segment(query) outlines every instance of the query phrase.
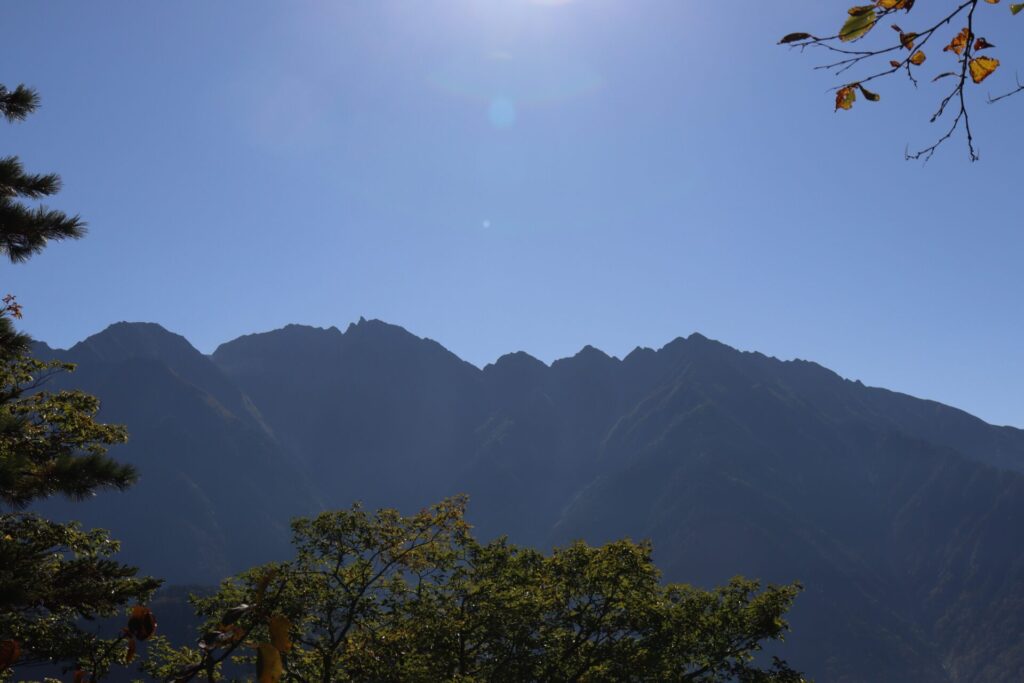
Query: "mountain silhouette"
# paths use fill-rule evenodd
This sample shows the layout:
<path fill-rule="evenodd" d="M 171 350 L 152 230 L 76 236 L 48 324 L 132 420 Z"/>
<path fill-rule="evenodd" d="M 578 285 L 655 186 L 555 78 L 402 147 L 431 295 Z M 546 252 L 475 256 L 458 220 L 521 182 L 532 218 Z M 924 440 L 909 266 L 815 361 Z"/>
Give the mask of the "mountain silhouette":
<path fill-rule="evenodd" d="M 984 682 L 1024 680 L 1024 514 L 1024 430 L 993 426 L 955 408 L 850 381 L 810 361 L 785 361 L 731 348 L 697 334 L 615 358 L 591 347 L 548 365 L 522 352 L 510 353 L 480 370 L 436 343 L 380 321 L 361 319 L 343 331 L 295 325 L 230 341 L 206 357 L 179 336 L 150 323 L 119 323 L 63 352 L 39 344 L 37 354 L 79 363 L 57 386 L 82 388 L 102 398 L 102 419 L 126 424 L 133 438 L 113 454 L 140 467 L 141 483 L 125 494 L 103 494 L 84 504 L 53 504 L 48 511 L 110 529 L 123 543 L 125 558 L 176 583 L 209 583 L 258 562 L 285 555 L 289 517 L 362 501 L 370 508 L 385 506 L 412 511 L 455 492 L 470 494 L 470 520 L 484 539 L 500 535 L 545 549 L 580 537 L 595 543 L 621 537 L 651 538 L 666 579 L 710 587 L 738 574 L 779 582 L 800 580 L 806 587 L 792 613 L 793 634 L 777 652 L 818 681 Z"/>

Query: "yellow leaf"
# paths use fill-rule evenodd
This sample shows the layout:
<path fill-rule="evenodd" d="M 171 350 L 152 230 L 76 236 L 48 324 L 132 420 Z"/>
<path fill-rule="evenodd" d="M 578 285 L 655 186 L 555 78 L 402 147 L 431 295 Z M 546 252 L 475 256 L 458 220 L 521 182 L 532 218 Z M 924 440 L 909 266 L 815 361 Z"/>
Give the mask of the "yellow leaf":
<path fill-rule="evenodd" d="M 926 55 L 922 51 L 918 50 L 911 56 L 909 61 L 916 66 L 919 66 L 924 63 L 926 59 Z"/>
<path fill-rule="evenodd" d="M 289 632 L 291 625 L 290 621 L 283 615 L 273 615 L 268 621 L 268 628 L 271 642 L 276 649 L 282 653 L 286 653 L 290 650 L 292 645 L 289 639 Z"/>
<path fill-rule="evenodd" d="M 1000 64 L 999 60 L 991 57 L 981 56 L 970 60 L 969 67 L 972 79 L 976 84 L 980 83 L 997 69 Z"/>
<path fill-rule="evenodd" d="M 836 110 L 842 109 L 847 110 L 851 109 L 856 99 L 856 92 L 852 86 L 846 86 L 836 91 Z"/>
<path fill-rule="evenodd" d="M 283 665 L 281 660 L 279 651 L 270 643 L 263 643 L 259 645 L 257 653 L 257 679 L 259 683 L 278 683 L 283 673 Z"/>

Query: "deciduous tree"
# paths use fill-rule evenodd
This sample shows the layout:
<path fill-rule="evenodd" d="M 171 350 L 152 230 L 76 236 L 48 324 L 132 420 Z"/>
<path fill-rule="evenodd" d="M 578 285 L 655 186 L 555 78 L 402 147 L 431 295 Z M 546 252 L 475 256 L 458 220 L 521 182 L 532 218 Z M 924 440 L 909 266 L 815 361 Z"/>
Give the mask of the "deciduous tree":
<path fill-rule="evenodd" d="M 451 499 L 409 518 L 387 509 L 370 515 L 359 507 L 293 522 L 295 557 L 288 562 L 255 568 L 225 582 L 214 596 L 192 598 L 198 614 L 207 619 L 196 646 L 176 649 L 162 638 L 146 668 L 152 676 L 167 680 L 225 680 L 225 665 L 245 666 L 260 681 L 401 681 L 614 682 L 645 681 L 801 681 L 801 676 L 777 659 L 765 667 L 755 659 L 765 643 L 781 640 L 788 629 L 783 617 L 800 589 L 797 585 L 762 587 L 756 582 L 738 578 L 718 590 L 705 591 L 686 585 L 662 585 L 649 545 L 622 541 L 595 548 L 579 542 L 546 555 L 499 540 L 484 544 L 474 541 L 463 518 L 465 499 Z"/>

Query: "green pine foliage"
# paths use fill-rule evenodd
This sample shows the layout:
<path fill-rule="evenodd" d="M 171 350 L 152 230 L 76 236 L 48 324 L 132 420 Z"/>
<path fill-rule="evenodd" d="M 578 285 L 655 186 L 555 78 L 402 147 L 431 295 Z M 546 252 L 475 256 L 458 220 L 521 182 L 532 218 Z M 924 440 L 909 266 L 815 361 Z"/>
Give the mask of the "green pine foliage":
<path fill-rule="evenodd" d="M 58 193 L 62 184 L 57 174 L 28 174 L 16 156 L 0 157 L 0 253 L 6 254 L 12 262 L 22 262 L 43 250 L 49 241 L 82 237 L 85 233 L 85 224 L 81 217 L 68 215 L 61 211 L 48 208 L 42 205 L 30 206 L 23 200 L 37 200 Z M 38 107 L 38 95 L 32 90 L 21 84 L 11 91 L 0 85 L 0 114 L 10 122 L 21 121 Z"/>
<path fill-rule="evenodd" d="M 131 604 L 146 601 L 161 582 L 147 577 L 137 577 L 137 570 L 114 560 L 119 545 L 102 530 L 84 531 L 76 524 L 55 522 L 24 510 L 33 503 L 58 495 L 81 500 L 105 488 L 124 489 L 136 480 L 135 470 L 108 457 L 107 448 L 128 439 L 123 426 L 98 423 L 99 399 L 79 391 L 44 392 L 46 382 L 54 373 L 74 370 L 73 364 L 39 361 L 31 357 L 31 338 L 15 329 L 13 320 L 21 317 L 21 307 L 9 294 L 0 306 L 0 502 L 7 509 L 0 514 L 0 682 L 13 676 L 12 666 L 49 665 L 75 671 L 74 680 L 100 680 L 114 663 L 128 661 L 134 656 L 135 640 L 147 640 L 156 624 L 147 608 L 136 606 L 125 630 L 101 635 L 88 626 L 97 617 L 114 617 Z M 85 228 L 81 220 L 44 207 L 29 208 L 18 200 L 48 197 L 60 190 L 59 176 L 27 174 L 16 157 L 0 158 L 0 251 L 14 263 L 24 261 L 44 248 L 49 240 L 81 237 Z M 37 93 L 20 85 L 13 92 L 0 85 L 0 114 L 9 121 L 22 120 L 38 106 Z"/>

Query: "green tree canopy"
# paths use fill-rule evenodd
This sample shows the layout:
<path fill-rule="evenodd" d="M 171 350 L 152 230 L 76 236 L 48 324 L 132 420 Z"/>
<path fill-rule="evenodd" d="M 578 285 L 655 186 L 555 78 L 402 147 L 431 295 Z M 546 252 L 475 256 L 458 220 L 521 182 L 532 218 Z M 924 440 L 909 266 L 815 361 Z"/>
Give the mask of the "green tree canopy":
<path fill-rule="evenodd" d="M 499 540 L 484 544 L 474 540 L 464 519 L 464 499 L 450 499 L 410 517 L 386 509 L 371 515 L 359 507 L 293 522 L 295 555 L 292 561 L 255 568 L 224 582 L 216 594 L 192 599 L 198 614 L 207 619 L 195 647 L 176 648 L 159 638 L 145 667 L 152 676 L 167 680 L 221 680 L 253 668 L 260 683 L 276 681 L 461 681 L 618 681 L 799 681 L 801 676 L 777 659 L 766 664 L 756 657 L 766 643 L 782 640 L 788 628 L 783 618 L 799 590 L 799 585 L 761 587 L 757 582 L 736 578 L 724 587 L 709 592 L 686 585 L 662 585 L 648 544 L 621 541 L 595 548 L 579 542 L 546 555 Z"/>

